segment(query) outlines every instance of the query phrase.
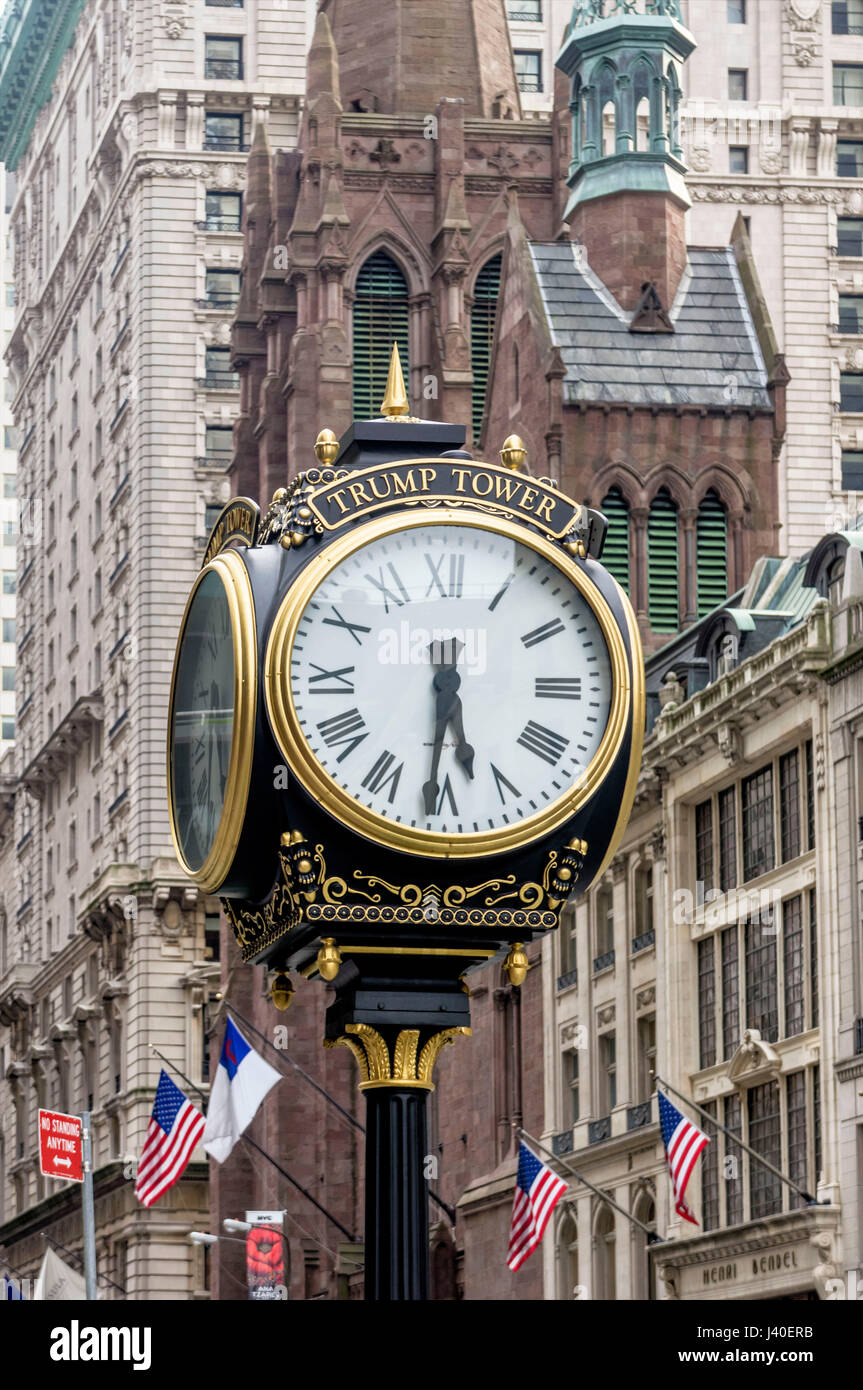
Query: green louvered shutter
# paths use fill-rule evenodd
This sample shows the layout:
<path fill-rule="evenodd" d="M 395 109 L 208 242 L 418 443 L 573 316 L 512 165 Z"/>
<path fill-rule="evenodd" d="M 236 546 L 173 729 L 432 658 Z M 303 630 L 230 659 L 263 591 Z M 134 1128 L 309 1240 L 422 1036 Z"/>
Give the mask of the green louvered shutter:
<path fill-rule="evenodd" d="M 648 598 L 648 615 L 651 628 L 656 632 L 676 632 L 679 627 L 679 584 L 678 519 L 677 510 L 668 492 L 664 489 L 658 493 L 650 507 L 647 532 Z"/>
<path fill-rule="evenodd" d="M 501 271 L 502 255 L 498 254 L 487 262 L 480 271 L 475 283 L 474 300 L 471 312 L 471 362 L 473 374 L 472 403 L 472 422 L 474 441 L 478 439 L 484 411 Z"/>
<path fill-rule="evenodd" d="M 385 252 L 379 251 L 370 257 L 361 268 L 356 284 L 356 296 L 353 311 L 353 403 L 355 419 L 366 420 L 378 417 L 385 390 L 393 342 L 397 342 L 406 385 L 409 389 L 408 287 L 400 269 Z"/>
<path fill-rule="evenodd" d="M 607 569 L 628 593 L 629 589 L 629 545 L 630 523 L 629 508 L 619 488 L 613 487 L 603 500 L 600 508 L 609 523 L 601 559 L 603 566 Z"/>
<path fill-rule="evenodd" d="M 716 493 L 711 490 L 706 494 L 699 507 L 696 534 L 697 614 L 699 619 L 726 600 L 728 590 L 727 571 L 727 517 L 726 510 Z"/>

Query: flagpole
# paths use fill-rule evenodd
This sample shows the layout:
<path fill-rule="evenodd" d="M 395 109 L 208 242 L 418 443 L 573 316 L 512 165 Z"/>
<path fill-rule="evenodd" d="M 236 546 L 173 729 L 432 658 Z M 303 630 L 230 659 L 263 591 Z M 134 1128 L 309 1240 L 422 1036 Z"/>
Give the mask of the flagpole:
<path fill-rule="evenodd" d="M 803 1198 L 808 1206 L 818 1205 L 818 1199 L 801 1188 L 748 1145 L 738 1136 L 702 1107 L 655 1074 L 654 1082 L 673 1094 L 685 1104 L 693 1108 L 712 1125 L 731 1139 L 733 1143 L 742 1149 L 780 1180 Z M 831 1205 L 825 1201 L 824 1205 Z"/>
<path fill-rule="evenodd" d="M 328 1219 L 344 1234 L 351 1243 L 356 1243 L 357 1237 L 349 1231 L 332 1215 L 260 1145 L 245 1132 L 241 1137 L 245 1141 L 264 1157 L 290 1182 Z"/>
<path fill-rule="evenodd" d="M 207 1100 L 203 1093 L 175 1064 L 171 1062 L 150 1042 L 148 1045 L 152 1051 L 188 1085 L 190 1089 L 196 1092 L 200 1097 L 202 1104 L 202 1113 L 206 1116 Z"/>
<path fill-rule="evenodd" d="M 662 1238 L 629 1212 L 622 1207 L 602 1190 L 594 1185 L 575 1169 L 574 1165 L 561 1156 L 555 1154 L 547 1148 L 522 1128 L 516 1128 L 516 1135 L 527 1140 L 538 1148 L 555 1163 L 562 1165 L 584 1185 L 640 1229 L 647 1235 L 648 1244 L 662 1243 Z"/>
<path fill-rule="evenodd" d="M 353 1116 L 322 1086 L 285 1052 L 278 1048 L 249 1020 L 229 1000 L 225 999 L 225 1006 L 248 1027 L 281 1059 L 287 1062 L 320 1094 L 356 1128 L 361 1134 L 365 1134 L 365 1126 Z M 457 1214 L 454 1208 L 447 1203 L 433 1190 L 429 1187 L 428 1196 L 448 1217 L 452 1225 L 456 1224 Z"/>
<path fill-rule="evenodd" d="M 356 1242 L 356 1236 L 351 1233 L 334 1217 L 264 1149 L 245 1132 L 241 1137 L 251 1145 L 264 1157 L 290 1182 L 328 1219 L 352 1242 Z M 162 1061 L 182 1079 L 204 1100 L 202 1092 L 171 1062 L 150 1042 L 150 1047 Z"/>
<path fill-rule="evenodd" d="M 364 1126 L 346 1109 L 319 1083 L 285 1052 L 274 1045 L 263 1032 L 259 1029 L 235 1007 L 230 1000 L 224 999 L 225 1005 L 271 1049 L 281 1059 L 286 1061 L 320 1094 L 325 1098 L 357 1129 L 363 1134 Z"/>

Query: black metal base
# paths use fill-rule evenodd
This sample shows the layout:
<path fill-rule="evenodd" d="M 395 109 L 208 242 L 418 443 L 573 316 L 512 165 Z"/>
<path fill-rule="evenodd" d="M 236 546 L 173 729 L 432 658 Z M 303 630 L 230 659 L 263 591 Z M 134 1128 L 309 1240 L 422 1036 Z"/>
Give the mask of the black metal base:
<path fill-rule="evenodd" d="M 385 1086 L 367 1090 L 366 1147 L 366 1231 L 364 1296 L 367 1301 L 427 1300 L 429 1291 L 429 1248 L 428 1195 L 425 1165 L 427 1152 L 426 1089 Z"/>

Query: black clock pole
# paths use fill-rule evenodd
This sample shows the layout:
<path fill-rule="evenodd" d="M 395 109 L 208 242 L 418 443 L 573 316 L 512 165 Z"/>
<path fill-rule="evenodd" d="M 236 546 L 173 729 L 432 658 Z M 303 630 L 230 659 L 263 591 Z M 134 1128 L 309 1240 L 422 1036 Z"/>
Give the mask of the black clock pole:
<path fill-rule="evenodd" d="M 429 1234 L 426 1168 L 427 1142 L 427 1088 L 404 1089 L 389 1084 L 366 1089 L 366 1204 L 365 1299 L 378 1301 L 425 1300 L 429 1293 Z"/>

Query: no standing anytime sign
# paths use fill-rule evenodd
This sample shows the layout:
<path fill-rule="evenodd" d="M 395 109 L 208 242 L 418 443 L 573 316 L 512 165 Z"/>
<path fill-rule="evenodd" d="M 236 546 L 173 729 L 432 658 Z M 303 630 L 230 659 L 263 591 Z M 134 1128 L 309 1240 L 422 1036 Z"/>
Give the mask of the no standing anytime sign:
<path fill-rule="evenodd" d="M 39 1109 L 40 1164 L 42 1173 L 47 1176 L 83 1181 L 81 1117 Z"/>

